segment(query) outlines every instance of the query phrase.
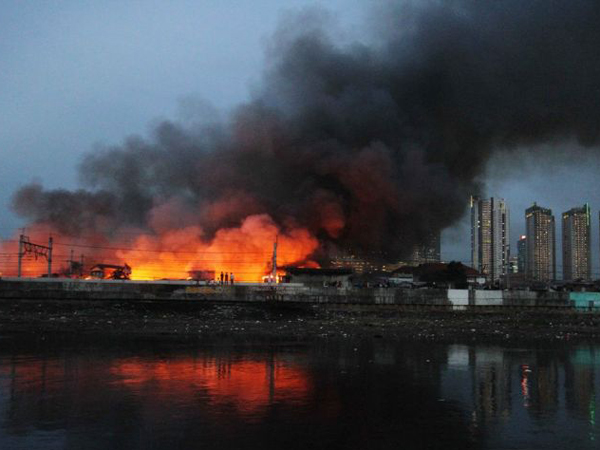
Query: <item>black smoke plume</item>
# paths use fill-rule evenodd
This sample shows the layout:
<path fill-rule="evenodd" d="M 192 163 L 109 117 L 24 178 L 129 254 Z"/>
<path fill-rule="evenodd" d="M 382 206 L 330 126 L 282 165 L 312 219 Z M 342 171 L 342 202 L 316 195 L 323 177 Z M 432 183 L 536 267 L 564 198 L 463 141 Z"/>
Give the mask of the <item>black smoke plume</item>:
<path fill-rule="evenodd" d="M 564 139 L 575 139 L 585 146 L 597 146 L 600 132 L 600 2 L 596 0 L 494 0 L 451 0 L 447 1 L 389 2 L 382 10 L 371 39 L 347 45 L 336 42 L 314 11 L 287 23 L 278 31 L 271 45 L 261 90 L 223 123 L 185 127 L 169 121 L 158 125 L 150 139 L 130 138 L 123 145 L 87 155 L 81 166 L 82 191 L 45 191 L 38 185 L 26 186 L 14 195 L 15 211 L 30 220 L 51 225 L 61 232 L 76 236 L 92 231 L 107 235 L 131 228 L 152 232 L 194 224 L 202 226 L 206 240 L 220 228 L 239 225 L 246 216 L 267 212 L 283 229 L 304 225 L 320 240 L 322 252 L 332 248 L 349 249 L 395 261 L 431 234 L 452 224 L 463 215 L 469 195 L 479 191 L 477 180 L 494 150 Z"/>

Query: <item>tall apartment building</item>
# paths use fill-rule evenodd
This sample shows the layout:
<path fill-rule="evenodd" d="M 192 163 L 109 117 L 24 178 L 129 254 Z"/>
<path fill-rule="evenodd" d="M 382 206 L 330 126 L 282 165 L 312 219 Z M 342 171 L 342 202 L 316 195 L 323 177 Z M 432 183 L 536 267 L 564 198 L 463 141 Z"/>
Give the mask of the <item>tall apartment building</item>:
<path fill-rule="evenodd" d="M 575 280 L 579 279 L 586 280 L 591 280 L 591 224 L 590 208 L 588 204 L 583 205 L 585 206 L 573 208 L 563 213 L 562 218 L 562 246 L 563 268 L 563 280 Z"/>
<path fill-rule="evenodd" d="M 437 232 L 430 235 L 425 243 L 415 246 L 410 257 L 409 265 L 417 265 L 427 263 L 431 263 L 440 262 L 441 252 L 441 233 Z"/>
<path fill-rule="evenodd" d="M 527 253 L 526 272 L 528 277 L 534 280 L 547 281 L 556 280 L 555 234 L 555 221 L 551 209 L 540 207 L 535 203 L 525 211 L 526 219 Z"/>
<path fill-rule="evenodd" d="M 471 197 L 470 205 L 471 211 L 471 259 L 472 267 L 484 274 L 490 281 L 495 281 L 507 273 L 509 260 L 509 210 L 504 200 L 492 198 L 484 200 L 477 197 Z"/>
<path fill-rule="evenodd" d="M 517 243 L 518 270 L 518 272 L 523 274 L 526 272 L 527 250 L 527 239 L 526 235 L 521 235 Z"/>

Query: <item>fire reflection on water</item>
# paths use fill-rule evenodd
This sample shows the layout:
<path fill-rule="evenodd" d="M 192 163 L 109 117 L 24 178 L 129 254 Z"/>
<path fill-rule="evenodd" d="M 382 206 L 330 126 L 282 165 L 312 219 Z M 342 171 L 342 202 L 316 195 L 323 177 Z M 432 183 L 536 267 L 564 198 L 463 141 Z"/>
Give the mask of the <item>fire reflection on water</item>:
<path fill-rule="evenodd" d="M 85 448 L 103 438 L 108 448 L 147 448 L 158 439 L 185 436 L 186 442 L 212 443 L 218 449 L 217 440 L 228 440 L 230 449 L 252 442 L 296 443 L 292 448 L 310 447 L 317 438 L 331 444 L 348 439 L 362 443 L 364 448 L 398 448 L 400 443 L 408 443 L 405 448 L 567 448 L 572 441 L 575 448 L 593 448 L 599 432 L 595 417 L 600 379 L 600 348 L 591 346 L 547 351 L 460 345 L 445 346 L 385 343 L 342 344 L 334 343 L 290 351 L 269 349 L 261 352 L 205 349 L 157 352 L 154 348 L 145 351 L 115 348 L 46 354 L 0 352 L 0 447 L 44 429 L 64 433 Z M 219 437 L 214 441 L 207 441 L 207 435 Z M 129 439 L 141 437 L 133 446 Z M 368 447 L 375 441 L 383 445 Z M 432 427 L 441 431 L 431 434 Z"/>
<path fill-rule="evenodd" d="M 11 392 L 21 398 L 41 399 L 64 395 L 64 385 L 68 384 L 73 396 L 89 396 L 97 383 L 108 383 L 115 390 L 123 389 L 158 405 L 162 402 L 186 402 L 193 398 L 206 401 L 216 407 L 225 407 L 247 417 L 259 418 L 269 406 L 278 403 L 299 404 L 308 395 L 311 385 L 308 375 L 294 364 L 273 358 L 258 360 L 235 360 L 212 358 L 180 358 L 165 360 L 136 358 L 114 359 L 109 365 L 91 366 L 84 360 L 68 365 L 58 359 L 22 360 L 11 366 L 3 364 L 0 368 L 0 377 L 11 379 Z"/>
<path fill-rule="evenodd" d="M 164 361 L 146 361 L 137 359 L 117 360 L 110 368 L 113 382 L 134 388 L 141 386 L 151 386 L 159 395 L 188 397 L 199 391 L 204 391 L 212 403 L 234 406 L 237 411 L 255 416 L 269 405 L 278 402 L 298 402 L 307 395 L 310 385 L 307 374 L 292 365 L 275 360 L 261 361 L 220 361 L 216 359 L 199 360 L 187 359 Z"/>

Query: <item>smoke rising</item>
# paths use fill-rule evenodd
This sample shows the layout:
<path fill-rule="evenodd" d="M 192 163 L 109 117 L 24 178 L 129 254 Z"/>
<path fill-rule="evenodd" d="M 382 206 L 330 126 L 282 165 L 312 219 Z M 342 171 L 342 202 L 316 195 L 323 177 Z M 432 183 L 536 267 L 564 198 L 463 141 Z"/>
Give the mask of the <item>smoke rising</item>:
<path fill-rule="evenodd" d="M 371 43 L 337 43 L 317 11 L 301 14 L 295 22 L 289 20 L 276 32 L 269 50 L 262 86 L 249 102 L 238 107 L 229 119 L 216 124 L 209 122 L 191 127 L 168 121 L 157 126 L 149 138 L 132 137 L 121 145 L 88 153 L 80 166 L 81 191 L 47 190 L 35 184 L 24 187 L 14 195 L 14 211 L 33 222 L 48 225 L 65 236 L 105 235 L 109 240 L 124 230 L 155 234 L 195 226 L 201 239 L 209 241 L 221 230 L 241 226 L 249 216 L 268 217 L 283 233 L 304 228 L 320 242 L 315 258 L 324 257 L 330 250 L 351 250 L 377 259 L 397 261 L 430 235 L 451 225 L 463 215 L 468 196 L 479 191 L 478 179 L 495 150 L 576 138 L 583 146 L 596 147 L 600 137 L 600 4 L 597 0 L 543 1 L 500 0 L 492 2 L 456 0 L 452 1 L 389 2 L 377 12 Z"/>

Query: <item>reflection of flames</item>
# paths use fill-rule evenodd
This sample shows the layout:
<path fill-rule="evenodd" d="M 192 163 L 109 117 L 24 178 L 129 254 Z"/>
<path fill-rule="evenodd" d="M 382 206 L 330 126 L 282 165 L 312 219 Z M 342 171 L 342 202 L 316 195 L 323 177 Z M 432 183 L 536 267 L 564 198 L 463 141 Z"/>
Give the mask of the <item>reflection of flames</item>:
<path fill-rule="evenodd" d="M 119 378 L 119 382 L 128 385 L 151 385 L 168 395 L 173 395 L 173 389 L 183 389 L 178 394 L 189 394 L 198 389 L 206 390 L 212 402 L 234 405 L 239 412 L 255 412 L 264 408 L 271 403 L 282 401 L 291 402 L 297 401 L 305 397 L 309 389 L 306 375 L 298 369 L 277 362 L 245 361 L 224 363 L 215 360 L 201 361 L 178 360 L 162 362 L 127 360 L 115 363 L 111 369 L 111 373 Z"/>
<path fill-rule="evenodd" d="M 282 232 L 267 215 L 254 215 L 246 218 L 239 227 L 219 229 L 211 240 L 203 240 L 203 231 L 198 225 L 148 234 L 132 230 L 129 234 L 130 239 L 122 238 L 128 233 L 123 233 L 113 241 L 101 236 L 88 236 L 84 239 L 75 240 L 51 231 L 55 241 L 53 273 L 70 258 L 68 253 L 72 247 L 85 255 L 86 266 L 95 263 L 129 264 L 132 268 L 132 279 L 142 280 L 168 278 L 185 279 L 192 270 L 213 270 L 218 277 L 221 272 L 234 273 L 236 281 L 261 281 L 263 276 L 270 272 L 273 243 L 278 239 L 277 256 L 278 266 L 294 265 L 305 262 L 318 246 L 318 240 L 304 228 L 293 228 Z M 0 271 L 6 276 L 16 276 L 17 267 L 18 243 L 14 240 L 0 244 Z M 47 261 L 43 258 L 35 259 L 29 256 L 23 260 L 23 276 L 39 276 L 47 272 Z M 27 230 L 32 242 L 47 242 L 49 229 L 39 226 Z"/>
<path fill-rule="evenodd" d="M 0 369 L 0 375 L 7 377 L 10 373 L 13 380 L 12 391 L 16 394 L 35 393 L 43 389 L 47 396 L 53 388 L 62 389 L 60 384 L 55 381 L 68 379 L 76 374 L 77 380 L 75 391 L 85 392 L 92 385 L 108 380 L 115 387 L 122 387 L 137 392 L 147 389 L 153 390 L 153 397 L 159 402 L 178 401 L 190 397 L 199 392 L 205 392 L 210 402 L 218 405 L 233 406 L 239 412 L 255 415 L 274 403 L 297 403 L 308 397 L 311 387 L 306 373 L 290 364 L 273 359 L 262 360 L 230 361 L 211 358 L 201 359 L 184 358 L 160 361 L 132 358 L 128 359 L 117 359 L 104 370 L 89 366 L 85 361 L 77 366 L 76 370 L 58 359 L 39 361 L 21 361 L 11 368 L 7 366 Z"/>

